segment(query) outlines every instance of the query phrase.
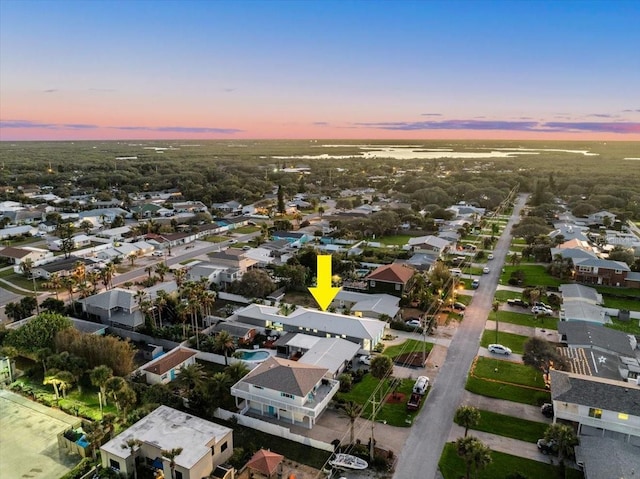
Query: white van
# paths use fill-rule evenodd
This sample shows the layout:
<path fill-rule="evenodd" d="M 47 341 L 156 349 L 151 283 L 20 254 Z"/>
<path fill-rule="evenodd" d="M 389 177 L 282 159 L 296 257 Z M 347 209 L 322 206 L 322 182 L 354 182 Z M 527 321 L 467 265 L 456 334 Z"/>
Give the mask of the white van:
<path fill-rule="evenodd" d="M 458 268 L 453 268 L 449 270 L 451 275 L 454 276 L 461 277 L 462 275 L 462 270 Z"/>
<path fill-rule="evenodd" d="M 428 388 L 429 384 L 429 378 L 425 376 L 421 376 L 417 378 L 416 383 L 415 383 L 413 388 L 413 392 L 417 394 L 424 395 L 426 392 Z"/>

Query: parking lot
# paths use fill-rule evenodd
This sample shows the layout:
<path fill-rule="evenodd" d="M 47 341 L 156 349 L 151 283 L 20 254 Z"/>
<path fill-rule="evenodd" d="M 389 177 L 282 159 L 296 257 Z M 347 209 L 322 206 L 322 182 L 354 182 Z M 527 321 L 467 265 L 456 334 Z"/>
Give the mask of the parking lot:
<path fill-rule="evenodd" d="M 80 461 L 80 456 L 69 456 L 58 452 L 57 434 L 78 423 L 77 418 L 28 400 L 9 391 L 0 389 L 0 478 L 57 479 L 65 474 Z"/>

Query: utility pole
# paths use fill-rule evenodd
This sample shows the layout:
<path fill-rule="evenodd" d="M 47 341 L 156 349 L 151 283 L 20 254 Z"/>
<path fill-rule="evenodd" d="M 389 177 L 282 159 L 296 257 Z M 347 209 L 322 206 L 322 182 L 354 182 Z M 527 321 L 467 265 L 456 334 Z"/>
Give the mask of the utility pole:
<path fill-rule="evenodd" d="M 376 408 L 377 402 L 375 398 L 375 391 L 374 393 L 374 397 L 372 400 L 372 415 L 371 428 L 370 451 L 370 460 L 373 464 L 374 458 L 374 432 L 376 413 Z"/>
<path fill-rule="evenodd" d="M 35 277 L 32 273 L 33 288 L 35 301 L 36 301 L 36 314 L 38 315 L 40 314 L 38 301 L 38 297 L 36 287 L 36 282 Z"/>

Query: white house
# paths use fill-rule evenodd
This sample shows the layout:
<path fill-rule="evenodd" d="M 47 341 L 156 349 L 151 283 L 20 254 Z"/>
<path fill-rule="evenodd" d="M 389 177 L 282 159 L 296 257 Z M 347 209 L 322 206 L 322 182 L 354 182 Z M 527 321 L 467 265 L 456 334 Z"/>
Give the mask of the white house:
<path fill-rule="evenodd" d="M 231 457 L 233 450 L 232 429 L 208 421 L 163 405 L 158 408 L 105 444 L 100 449 L 102 467 L 111 468 L 129 476 L 133 470 L 135 463 L 143 463 L 152 468 L 163 471 L 164 477 L 179 479 L 199 479 L 209 476 L 217 466 L 224 463 Z M 175 466 L 173 477 L 168 458 L 162 457 L 162 451 L 181 448 L 182 452 L 174 458 Z M 133 452 L 126 444 L 129 439 L 141 440 L 141 445 L 134 448 Z"/>
<path fill-rule="evenodd" d="M 279 358 L 270 357 L 234 385 L 231 389 L 231 393 L 236 399 L 236 405 L 245 413 L 249 411 L 261 415 L 312 428 L 317 420 L 339 389 L 339 381 L 326 378 L 328 370 L 325 368 Z"/>
<path fill-rule="evenodd" d="M 168 383 L 175 379 L 182 368 L 195 363 L 197 351 L 181 347 L 177 347 L 169 352 L 160 356 L 143 366 L 141 370 L 145 373 L 147 384 Z"/>

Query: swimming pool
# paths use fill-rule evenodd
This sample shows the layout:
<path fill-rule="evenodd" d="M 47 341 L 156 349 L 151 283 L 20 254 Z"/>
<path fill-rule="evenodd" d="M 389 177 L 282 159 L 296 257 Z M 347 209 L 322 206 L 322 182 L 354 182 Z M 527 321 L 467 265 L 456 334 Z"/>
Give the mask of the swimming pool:
<path fill-rule="evenodd" d="M 241 354 L 239 358 L 245 361 L 252 362 L 261 362 L 267 359 L 271 356 L 271 352 L 268 350 L 243 350 L 241 349 L 236 351 Z"/>

